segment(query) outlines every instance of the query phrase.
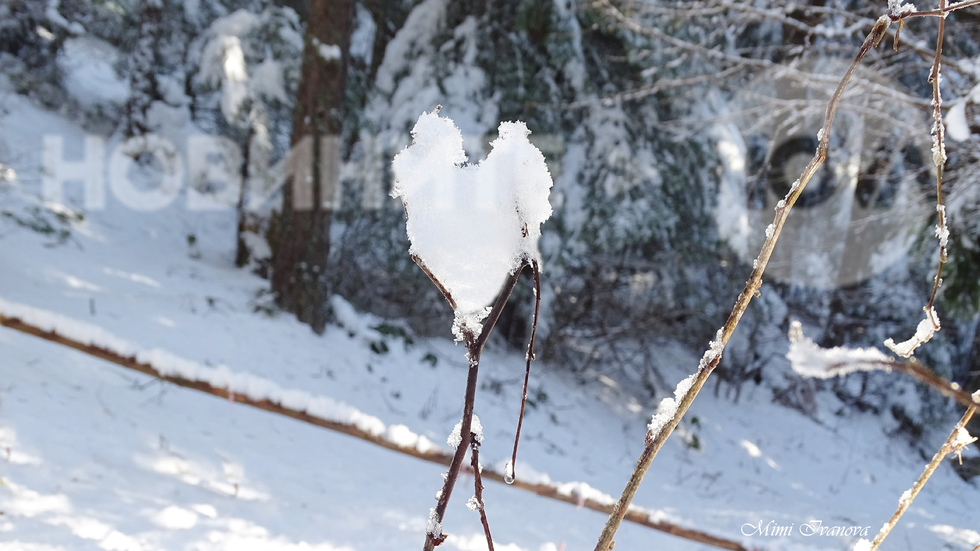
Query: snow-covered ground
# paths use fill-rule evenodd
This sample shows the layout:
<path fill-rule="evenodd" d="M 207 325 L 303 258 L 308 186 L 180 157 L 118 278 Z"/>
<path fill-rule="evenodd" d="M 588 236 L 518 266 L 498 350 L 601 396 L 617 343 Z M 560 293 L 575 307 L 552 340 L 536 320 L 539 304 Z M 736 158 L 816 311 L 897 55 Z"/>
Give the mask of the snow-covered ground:
<path fill-rule="evenodd" d="M 329 431 L 160 382 L 57 345 L 5 329 L 0 332 L 0 550 L 378 550 L 419 548 L 443 468 Z M 320 337 L 287 315 L 265 314 L 267 282 L 233 267 L 234 213 L 190 211 L 183 196 L 162 210 L 136 213 L 108 194 L 106 209 L 88 212 L 64 244 L 5 220 L 0 231 L 0 298 L 53 312 L 94 325 L 142 347 L 164 349 L 191 360 L 261 376 L 281 386 L 342 401 L 391 425 L 402 424 L 442 446 L 461 412 L 466 365 L 462 349 L 447 339 L 407 339 L 377 327 L 384 321 L 348 311 Z M 810 534 L 806 526 L 865 528 L 872 537 L 926 463 L 904 443 L 885 436 L 881 421 L 871 415 L 836 415 L 832 398 L 819 396 L 822 424 L 774 404 L 767 388 L 747 386 L 738 404 L 704 393 L 653 465 L 635 501 L 674 522 L 765 550 L 843 550 L 856 538 Z M 584 386 L 567 380 L 543 357 L 535 364 L 517 476 L 546 473 L 553 481 L 577 481 L 617 496 L 638 456 L 654 403 L 643 403 L 605 377 Z M 605 520 L 603 515 L 490 482 L 484 495 L 498 550 L 591 549 Z M 976 490 L 945 466 L 939 470 L 886 543 L 883 549 L 970 549 L 980 542 Z M 2 189 L 3 204 L 19 209 L 40 190 L 41 135 L 55 133 L 76 144 L 82 131 L 10 94 L 0 124 L 0 147 L 18 173 L 19 185 Z M 484 427 L 483 464 L 501 466 L 510 452 L 523 373 L 523 354 L 506 352 L 492 342 L 484 356 L 476 410 Z M 485 548 L 478 516 L 464 507 L 473 479 L 462 477 L 446 518 L 447 548 L 467 551 Z M 617 536 L 617 549 L 704 549 L 708 548 L 626 522 Z M 694 370 L 701 351 L 687 351 L 664 340 L 660 366 L 672 385 Z"/>

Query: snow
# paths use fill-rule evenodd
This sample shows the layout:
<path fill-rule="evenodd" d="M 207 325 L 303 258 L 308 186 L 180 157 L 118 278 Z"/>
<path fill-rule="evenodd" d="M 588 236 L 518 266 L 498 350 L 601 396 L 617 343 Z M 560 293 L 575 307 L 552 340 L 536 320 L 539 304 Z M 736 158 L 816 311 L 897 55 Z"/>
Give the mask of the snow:
<path fill-rule="evenodd" d="M 799 321 L 793 320 L 789 331 L 790 347 L 787 356 L 794 371 L 804 377 L 827 378 L 842 376 L 859 371 L 890 370 L 889 364 L 894 360 L 875 348 L 850 348 L 844 347 L 822 348 L 810 339 L 803 336 L 802 326 Z"/>
<path fill-rule="evenodd" d="M 323 60 L 327 62 L 334 62 L 340 60 L 342 56 L 342 49 L 337 45 L 329 44 L 325 44 L 313 37 L 313 43 L 316 48 L 318 53 Z"/>
<path fill-rule="evenodd" d="M 946 248 L 948 244 L 949 233 L 948 226 L 946 219 L 946 211 L 944 205 L 938 204 L 936 207 L 939 218 L 939 221 L 936 226 L 935 231 L 935 235 L 939 240 L 941 248 Z"/>
<path fill-rule="evenodd" d="M 966 116 L 966 111 L 967 101 L 961 100 L 952 104 L 945 118 L 947 134 L 953 140 L 959 142 L 963 142 L 969 139 L 970 135 L 969 125 Z"/>
<path fill-rule="evenodd" d="M 248 78 L 244 55 L 239 38 L 235 36 L 222 36 L 219 42 L 219 47 L 223 53 L 222 92 L 221 109 L 227 121 L 235 121 L 238 116 L 242 106 L 248 95 Z"/>
<path fill-rule="evenodd" d="M 966 428 L 962 427 L 957 427 L 954 434 L 954 438 L 951 443 L 952 447 L 959 449 L 961 449 L 978 440 L 977 438 L 972 436 Z"/>
<path fill-rule="evenodd" d="M 655 435 L 659 435 L 663 429 L 675 415 L 679 404 L 690 389 L 696 377 L 696 374 L 692 374 L 678 383 L 674 391 L 673 397 L 664 398 L 660 403 L 648 426 L 649 433 Z"/>
<path fill-rule="evenodd" d="M 915 334 L 908 340 L 896 344 L 892 338 L 887 339 L 884 343 L 890 350 L 902 357 L 910 357 L 919 346 L 929 341 L 935 332 L 940 330 L 940 323 L 938 315 L 933 307 L 925 307 L 926 316 L 917 326 Z"/>
<path fill-rule="evenodd" d="M 980 84 L 977 84 L 966 94 L 954 102 L 949 109 L 945 119 L 947 134 L 950 138 L 956 141 L 961 142 L 967 141 L 971 134 L 966 111 L 968 104 L 972 103 L 976 106 L 980 106 Z"/>
<path fill-rule="evenodd" d="M 120 105 L 125 102 L 129 95 L 128 85 L 117 74 L 112 66 L 117 62 L 118 52 L 113 46 L 94 37 L 85 35 L 66 39 L 58 55 L 58 66 L 65 72 L 64 83 L 71 94 L 83 107 L 93 107 L 100 104 L 113 104 Z"/>
<path fill-rule="evenodd" d="M 144 551 L 181 550 L 325 551 L 418 548 L 443 466 L 420 461 L 361 440 L 161 382 L 52 343 L 0 327 L 0 548 L 4 551 L 90 551 L 117 547 Z M 68 243 L 51 247 L 48 238 L 0 220 L 0 289 L 5 311 L 16 310 L 62 329 L 76 325 L 80 334 L 141 353 L 159 349 L 162 358 L 210 378 L 227 377 L 243 392 L 277 393 L 289 404 L 327 397 L 377 421 L 371 431 L 394 443 L 435 450 L 459 416 L 468 365 L 450 340 L 416 337 L 413 345 L 374 329 L 385 320 L 359 312 L 337 296 L 332 304 L 347 304 L 343 319 L 320 335 L 268 306 L 267 282 L 233 267 L 235 212 L 188 211 L 178 201 L 157 212 L 133 212 L 110 198 L 72 226 Z M 850 519 L 862 526 L 878 525 L 893 512 L 896 499 L 922 471 L 921 459 L 903 443 L 884 434 L 890 428 L 868 413 L 835 414 L 841 406 L 829 393 L 816 394 L 818 424 L 812 418 L 774 404 L 770 388 L 747 384 L 738 403 L 705 392 L 692 407 L 702 448 L 695 450 L 676 437 L 667 441 L 634 501 L 652 515 L 770 551 L 841 549 L 852 543 L 844 537 L 743 538 L 741 524 L 773 519 L 785 525 L 815 516 Z M 568 381 L 559 366 L 547 366 L 532 376 L 532 388 L 546 389 L 550 401 L 528 409 L 519 468 L 524 482 L 560 481 L 566 495 L 617 494 L 640 453 L 650 416 L 630 388 Z M 491 519 L 498 550 L 527 551 L 592 548 L 607 516 L 487 480 L 485 495 L 493 504 Z M 972 548 L 978 542 L 971 487 L 944 465 L 891 536 L 912 549 Z M 11 92 L 0 120 L 0 135 L 8 136 L 9 163 L 21 179 L 16 188 L 0 186 L 4 209 L 17 209 L 23 193 L 39 197 L 41 136 L 47 133 L 83 141 L 82 130 Z M 514 415 L 524 373 L 523 351 L 509 352 L 491 342 L 484 353 L 480 379 L 504 382 L 499 393 L 478 390 L 485 465 L 504 466 L 512 448 Z M 451 503 L 446 519 L 446 550 L 479 549 L 484 536 L 479 519 L 460 499 Z M 701 551 L 704 546 L 625 522 L 617 536 L 617 548 Z M 658 345 L 656 369 L 673 380 L 685 379 L 701 353 L 667 340 Z M 197 236 L 200 258 L 188 256 L 187 234 Z M 386 341 L 390 352 L 378 355 L 369 346 Z M 743 442 L 752 442 L 759 456 L 749 454 Z"/>
<path fill-rule="evenodd" d="M 286 93 L 285 85 L 283 79 L 283 69 L 280 63 L 273 59 L 269 58 L 264 60 L 255 66 L 250 83 L 251 88 L 254 93 L 265 97 L 269 99 L 273 99 L 286 103 L 289 99 Z"/>
<path fill-rule="evenodd" d="M 438 519 L 438 516 L 436 512 L 435 508 L 431 508 L 429 513 L 428 522 L 425 530 L 427 534 L 434 536 L 440 536 L 442 533 L 442 526 Z"/>
<path fill-rule="evenodd" d="M 152 366 L 162 374 L 210 384 L 256 400 L 266 400 L 328 420 L 352 424 L 369 433 L 381 437 L 388 435 L 395 437 L 394 443 L 423 450 L 431 449 L 431 444 L 405 427 L 388 429 L 380 419 L 363 413 L 348 405 L 324 396 L 317 396 L 301 390 L 283 388 L 273 381 L 247 373 L 236 372 L 223 365 L 212 367 L 203 365 L 158 348 L 143 349 L 94 325 L 74 320 L 55 313 L 9 301 L 0 296 L 0 315 L 21 320 L 29 324 L 83 343 L 101 348 Z M 472 430 L 482 436 L 482 428 L 476 419 Z"/>
<path fill-rule="evenodd" d="M 897 18 L 914 13 L 917 11 L 913 3 L 903 3 L 902 0 L 888 0 L 888 13 L 890 17 Z"/>
<path fill-rule="evenodd" d="M 715 338 L 709 342 L 708 348 L 704 353 L 699 363 L 699 369 L 705 369 L 710 364 L 720 358 L 725 346 L 722 329 L 719 329 L 716 333 Z"/>
<path fill-rule="evenodd" d="M 447 444 L 454 450 L 458 447 L 462 440 L 461 432 L 462 426 L 462 419 L 454 426 L 453 430 L 447 439 Z M 482 444 L 483 438 L 483 428 L 477 415 L 473 414 L 471 422 L 471 431 L 469 431 L 475 435 L 475 441 Z"/>
<path fill-rule="evenodd" d="M 550 217 L 552 210 L 548 198 L 552 183 L 543 155 L 528 139 L 530 132 L 523 122 L 504 122 L 499 125 L 499 137 L 491 143 L 492 151 L 478 165 L 468 165 L 461 132 L 454 122 L 434 111 L 422 114 L 412 131 L 413 143 L 397 155 L 393 162 L 395 180 L 391 196 L 402 199 L 406 212 L 406 226 L 411 245 L 410 250 L 442 285 L 455 302 L 454 334 L 460 340 L 466 330 L 479 335 L 482 322 L 506 277 L 530 260 L 539 260 L 538 243 L 541 224 Z"/>

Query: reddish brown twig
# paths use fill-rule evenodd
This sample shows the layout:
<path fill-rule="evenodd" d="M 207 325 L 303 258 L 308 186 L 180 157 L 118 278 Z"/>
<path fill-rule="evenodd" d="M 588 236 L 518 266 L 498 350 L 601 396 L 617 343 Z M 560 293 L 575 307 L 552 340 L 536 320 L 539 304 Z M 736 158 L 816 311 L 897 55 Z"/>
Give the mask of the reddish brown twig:
<path fill-rule="evenodd" d="M 540 295 L 540 276 L 539 267 L 536 261 L 532 261 L 531 266 L 533 271 L 535 303 L 532 324 L 526 356 L 526 370 L 523 384 L 522 397 L 517 427 L 515 434 L 514 445 L 511 460 L 507 467 L 505 467 L 505 480 L 508 484 L 513 483 L 516 477 L 516 460 L 517 452 L 525 410 L 531 362 L 535 359 L 534 348 L 536 330 L 539 317 Z"/>
<path fill-rule="evenodd" d="M 474 497 L 476 510 L 478 510 L 481 518 L 481 522 L 484 529 L 489 551 L 494 551 L 492 538 L 485 510 L 485 503 L 482 496 L 482 492 L 484 488 L 482 481 L 482 467 L 479 461 L 479 450 L 480 442 L 471 434 L 472 439 L 471 446 L 471 466 L 474 477 Z"/>
<path fill-rule="evenodd" d="M 476 335 L 464 330 L 464 344 L 467 350 L 468 370 L 464 400 L 463 415 L 461 420 L 460 441 L 457 446 L 442 489 L 438 495 L 437 505 L 434 510 L 434 516 L 431 520 L 426 532 L 424 551 L 431 551 L 445 540 L 441 527 L 454 486 L 471 440 L 471 433 L 480 358 L 485 344 L 505 305 L 519 280 L 521 270 L 517 268 L 504 285 L 483 325 L 480 334 Z M 452 303 L 452 299 L 441 284 L 433 277 L 432 279 Z"/>

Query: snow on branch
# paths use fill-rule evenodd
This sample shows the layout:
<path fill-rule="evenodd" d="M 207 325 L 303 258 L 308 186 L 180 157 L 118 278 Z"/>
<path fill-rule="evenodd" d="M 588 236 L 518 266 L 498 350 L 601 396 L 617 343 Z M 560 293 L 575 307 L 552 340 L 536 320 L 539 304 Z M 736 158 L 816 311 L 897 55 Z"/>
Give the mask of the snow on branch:
<path fill-rule="evenodd" d="M 225 365 L 209 366 L 182 357 L 161 348 L 144 348 L 119 337 L 98 326 L 45 310 L 13 302 L 0 298 L 0 324 L 64 344 L 107 360 L 177 384 L 220 395 L 231 400 L 252 405 L 259 404 L 262 409 L 276 408 L 291 412 L 296 416 L 308 416 L 334 425 L 350 427 L 391 445 L 413 449 L 422 454 L 439 451 L 439 447 L 424 436 L 416 434 L 403 425 L 387 425 L 379 419 L 343 402 L 302 390 L 282 388 L 274 381 L 246 372 L 235 371 Z"/>
<path fill-rule="evenodd" d="M 660 403 L 648 426 L 648 433 L 652 435 L 658 435 L 668 423 L 673 419 L 677 412 L 678 405 L 693 385 L 697 374 L 693 374 L 679 382 L 675 388 L 673 397 L 664 398 Z"/>
<path fill-rule="evenodd" d="M 462 135 L 451 119 L 440 117 L 437 110 L 421 115 L 412 131 L 413 143 L 393 159 L 395 181 L 391 196 L 402 199 L 407 215 L 406 227 L 411 244 L 410 253 L 446 295 L 455 311 L 454 334 L 462 341 L 464 332 L 478 335 L 493 302 L 507 277 L 531 261 L 539 261 L 538 243 L 541 225 L 552 213 L 549 197 L 552 181 L 542 154 L 528 139 L 530 132 L 523 122 L 502 122 L 498 130 L 499 137 L 491 143 L 492 150 L 480 164 L 468 165 Z"/>
<path fill-rule="evenodd" d="M 822 348 L 810 339 L 804 336 L 800 322 L 793 320 L 790 327 L 789 336 L 791 344 L 786 356 L 790 361 L 792 367 L 800 376 L 818 378 L 829 378 L 846 375 L 858 371 L 890 370 L 894 360 L 877 349 L 871 348 L 848 348 L 844 347 Z"/>
<path fill-rule="evenodd" d="M 940 321 L 934 307 L 928 306 L 924 308 L 926 316 L 918 325 L 915 334 L 908 340 L 896 344 L 892 338 L 887 339 L 883 344 L 899 356 L 909 358 L 919 346 L 929 341 L 937 330 L 941 330 Z"/>
<path fill-rule="evenodd" d="M 821 348 L 810 339 L 803 336 L 801 324 L 797 321 L 792 321 L 789 333 L 790 348 L 786 356 L 790 360 L 793 370 L 804 377 L 827 378 L 846 375 L 858 371 L 897 371 L 909 375 L 968 408 L 980 406 L 980 392 L 971 395 L 958 384 L 950 381 L 939 376 L 933 371 L 913 358 L 901 360 L 890 357 L 875 348 L 860 348 L 856 349 L 843 347 Z M 908 343 L 901 343 L 898 347 L 902 347 Z"/>

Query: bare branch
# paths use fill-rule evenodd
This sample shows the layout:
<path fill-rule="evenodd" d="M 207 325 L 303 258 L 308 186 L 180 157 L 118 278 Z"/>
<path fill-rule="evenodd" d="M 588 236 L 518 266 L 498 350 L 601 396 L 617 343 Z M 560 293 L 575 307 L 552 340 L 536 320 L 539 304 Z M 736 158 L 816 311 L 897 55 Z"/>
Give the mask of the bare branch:
<path fill-rule="evenodd" d="M 955 427 L 943 444 L 926 467 L 911 489 L 900 498 L 898 508 L 886 524 L 885 523 L 871 543 L 870 551 L 877 550 L 919 493 L 944 458 L 950 453 L 955 451 L 953 443 L 956 439 L 960 430 L 964 428 L 976 411 L 977 406 L 970 406 Z"/>
<path fill-rule="evenodd" d="M 675 413 L 656 434 L 647 433 L 644 449 L 613 512 L 610 516 L 595 547 L 595 551 L 608 551 L 613 543 L 614 536 L 651 463 L 690 406 L 711 373 L 717 366 L 726 345 L 753 297 L 758 296 L 763 274 L 790 211 L 809 181 L 826 158 L 832 124 L 845 88 L 867 53 L 877 46 L 885 35 L 891 20 L 886 16 L 882 16 L 868 35 L 855 58 L 841 79 L 827 107 L 823 125 L 818 135 L 819 141 L 818 149 L 801 176 L 789 191 L 785 199 L 778 204 L 774 221 L 766 230 L 766 238 L 749 279 L 724 325 L 702 359 L 690 388 L 679 401 Z M 606 0 L 596 0 L 607 4 Z"/>

